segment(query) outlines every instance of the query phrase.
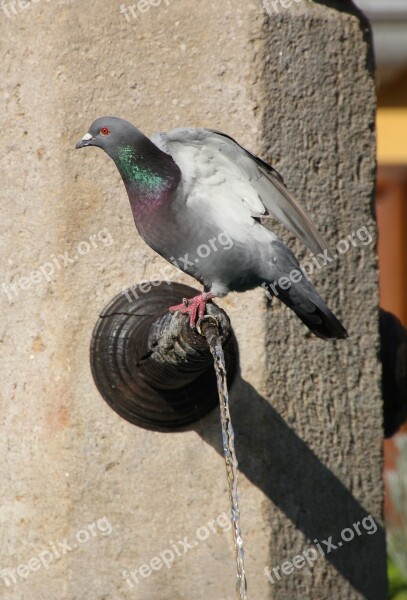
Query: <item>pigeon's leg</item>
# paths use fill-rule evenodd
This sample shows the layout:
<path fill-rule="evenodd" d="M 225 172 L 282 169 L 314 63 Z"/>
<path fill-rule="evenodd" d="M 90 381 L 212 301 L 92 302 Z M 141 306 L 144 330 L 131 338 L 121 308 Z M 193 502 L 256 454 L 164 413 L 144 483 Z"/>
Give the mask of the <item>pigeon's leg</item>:
<path fill-rule="evenodd" d="M 214 294 L 210 292 L 205 292 L 190 299 L 184 298 L 182 304 L 177 305 L 169 307 L 168 311 L 173 312 L 178 311 L 184 314 L 189 314 L 190 316 L 189 321 L 191 328 L 195 328 L 198 318 L 203 318 L 205 313 L 206 305 L 209 302 L 214 298 Z"/>

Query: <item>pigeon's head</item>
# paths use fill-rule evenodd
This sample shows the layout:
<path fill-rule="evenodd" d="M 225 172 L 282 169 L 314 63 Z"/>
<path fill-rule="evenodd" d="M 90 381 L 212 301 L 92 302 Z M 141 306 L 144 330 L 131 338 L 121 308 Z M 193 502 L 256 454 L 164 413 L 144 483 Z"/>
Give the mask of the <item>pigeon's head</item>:
<path fill-rule="evenodd" d="M 112 157 L 115 156 L 119 148 L 128 145 L 135 145 L 142 140 L 143 134 L 129 122 L 117 117 L 108 116 L 96 119 L 91 125 L 89 130 L 84 136 L 76 145 L 77 149 L 89 146 L 94 146 L 102 148 L 108 154 Z"/>

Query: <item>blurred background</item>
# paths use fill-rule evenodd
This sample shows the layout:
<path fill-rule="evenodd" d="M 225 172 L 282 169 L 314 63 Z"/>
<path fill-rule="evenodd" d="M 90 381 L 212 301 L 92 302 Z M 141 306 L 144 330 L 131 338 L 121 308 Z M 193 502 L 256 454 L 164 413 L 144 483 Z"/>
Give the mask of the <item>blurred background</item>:
<path fill-rule="evenodd" d="M 356 4 L 365 12 L 372 24 L 377 71 L 378 108 L 377 117 L 377 151 L 378 173 L 376 199 L 376 210 L 379 234 L 378 252 L 379 256 L 381 308 L 395 315 L 407 328 L 407 0 L 356 0 Z M 385 441 L 385 462 L 384 473 L 386 488 L 385 516 L 388 528 L 388 543 L 390 559 L 389 571 L 391 586 L 391 598 L 407 600 L 407 425 L 403 424 L 397 433 Z M 404 349 L 399 358 L 399 366 L 405 376 L 407 368 L 405 337 Z M 393 386 L 388 393 L 391 401 L 395 401 L 397 393 Z M 407 400 L 405 396 L 401 399 L 405 408 Z M 394 339 L 388 343 L 394 348 Z"/>

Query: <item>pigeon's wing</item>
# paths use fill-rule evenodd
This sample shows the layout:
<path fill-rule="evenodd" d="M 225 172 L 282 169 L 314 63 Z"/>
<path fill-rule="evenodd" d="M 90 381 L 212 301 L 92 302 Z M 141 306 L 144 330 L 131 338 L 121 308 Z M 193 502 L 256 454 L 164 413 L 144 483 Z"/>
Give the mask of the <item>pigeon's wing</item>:
<path fill-rule="evenodd" d="M 180 167 L 187 180 L 187 185 L 193 185 L 199 175 L 206 172 L 213 177 L 223 178 L 240 200 L 251 213 L 252 217 L 265 217 L 273 215 L 280 221 L 308 247 L 315 254 L 329 250 L 310 218 L 294 199 L 286 187 L 283 179 L 275 169 L 245 149 L 229 136 L 218 131 L 206 129 L 180 128 L 166 133 L 155 134 L 152 139 L 160 148 L 171 155 Z"/>
<path fill-rule="evenodd" d="M 241 146 L 232 138 L 220 132 L 212 130 L 213 134 L 228 141 L 231 158 L 233 154 L 238 155 L 238 161 L 252 178 L 253 183 L 267 212 L 273 215 L 295 235 L 315 254 L 329 250 L 327 245 L 309 216 L 293 197 L 287 188 L 281 175 L 270 165 Z M 257 168 L 257 173 L 253 168 L 254 164 Z"/>
<path fill-rule="evenodd" d="M 247 178 L 247 174 L 222 151 L 224 143 L 209 130 L 186 128 L 163 133 L 159 133 L 152 136 L 152 141 L 162 150 L 170 155 L 181 170 L 182 178 L 180 194 L 176 197 L 175 202 L 184 202 L 193 211 L 197 218 L 204 214 L 221 228 L 226 227 L 233 232 L 235 239 L 244 239 L 247 234 L 247 226 L 252 227 L 255 223 L 255 217 L 267 213 L 256 191 Z"/>

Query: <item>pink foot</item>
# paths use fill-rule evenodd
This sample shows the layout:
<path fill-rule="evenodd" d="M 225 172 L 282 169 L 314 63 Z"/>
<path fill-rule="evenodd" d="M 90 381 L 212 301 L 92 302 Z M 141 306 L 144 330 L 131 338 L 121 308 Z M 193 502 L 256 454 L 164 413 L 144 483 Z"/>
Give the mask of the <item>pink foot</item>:
<path fill-rule="evenodd" d="M 214 296 L 211 292 L 206 292 L 208 293 L 203 293 L 190 299 L 184 298 L 182 304 L 177 305 L 169 307 L 169 312 L 174 312 L 178 311 L 184 314 L 189 314 L 190 316 L 189 323 L 191 328 L 195 328 L 198 318 L 203 318 L 206 308 L 206 304 L 211 301 Z"/>

